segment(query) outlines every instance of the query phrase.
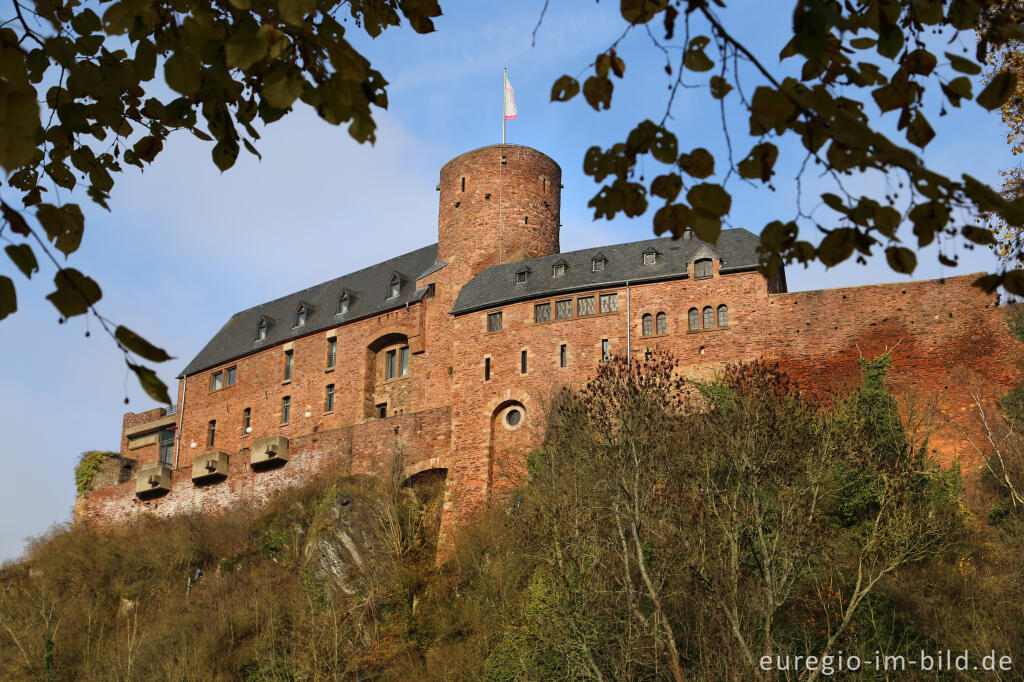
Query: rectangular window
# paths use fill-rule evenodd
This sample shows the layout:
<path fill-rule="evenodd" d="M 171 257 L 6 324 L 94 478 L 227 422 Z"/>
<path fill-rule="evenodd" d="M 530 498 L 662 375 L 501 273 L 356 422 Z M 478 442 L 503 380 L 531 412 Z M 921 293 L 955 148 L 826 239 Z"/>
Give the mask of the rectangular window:
<path fill-rule="evenodd" d="M 546 322 L 550 320 L 551 307 L 550 303 L 535 304 L 535 322 Z"/>
<path fill-rule="evenodd" d="M 399 376 L 407 376 L 409 372 L 409 347 L 403 347 L 399 349 Z"/>
<path fill-rule="evenodd" d="M 563 368 L 567 367 L 567 344 L 561 344 L 559 354 L 559 365 Z"/>
<path fill-rule="evenodd" d="M 572 299 L 564 299 L 556 302 L 556 319 L 567 319 L 572 317 Z"/>
<path fill-rule="evenodd" d="M 159 449 L 159 460 L 161 465 L 166 466 L 172 466 L 173 459 L 174 439 L 174 428 L 166 428 L 159 431 L 158 435 Z"/>
<path fill-rule="evenodd" d="M 334 368 L 336 363 L 337 341 L 336 337 L 328 339 L 327 364 L 327 368 Z"/>
<path fill-rule="evenodd" d="M 488 357 L 484 359 L 484 380 L 489 382 L 491 375 L 491 359 L 492 358 Z"/>
<path fill-rule="evenodd" d="M 385 352 L 385 379 L 388 380 L 395 378 L 396 374 L 396 349 L 392 349 Z"/>
<path fill-rule="evenodd" d="M 489 313 L 487 317 L 487 326 L 488 332 L 494 332 L 502 330 L 502 312 L 496 312 L 494 313 Z"/>
<path fill-rule="evenodd" d="M 237 371 L 236 367 L 231 367 L 226 370 L 226 386 L 230 387 L 231 386 L 235 385 L 236 381 Z"/>
<path fill-rule="evenodd" d="M 595 303 L 593 295 L 588 297 L 579 298 L 577 302 L 577 312 L 578 316 L 582 316 L 593 315 L 595 312 Z"/>
<path fill-rule="evenodd" d="M 602 339 L 601 344 L 601 352 L 602 362 L 608 362 L 610 359 L 610 345 L 608 339 Z"/>
<path fill-rule="evenodd" d="M 251 424 L 251 408 L 245 408 L 243 411 L 243 421 L 242 430 L 243 436 L 249 432 Z"/>
<path fill-rule="evenodd" d="M 281 412 L 282 410 L 282 417 L 281 424 L 284 425 L 288 424 L 290 419 L 290 396 L 286 396 L 282 398 Z"/>
<path fill-rule="evenodd" d="M 383 419 L 387 417 L 387 403 L 376 404 L 377 417 Z"/>
<path fill-rule="evenodd" d="M 293 350 L 287 350 L 283 352 L 285 357 L 284 374 L 284 380 L 286 381 L 291 380 L 293 371 Z"/>
<path fill-rule="evenodd" d="M 326 386 L 325 397 L 325 412 L 332 412 L 334 407 L 334 384 L 330 384 Z"/>
<path fill-rule="evenodd" d="M 617 311 L 617 296 L 616 292 L 611 294 L 604 294 L 600 295 L 600 313 L 611 313 Z"/>
<path fill-rule="evenodd" d="M 646 265 L 655 264 L 656 260 L 656 254 L 653 252 L 645 252 L 643 255 L 643 263 Z"/>
<path fill-rule="evenodd" d="M 527 362 L 528 354 L 527 350 L 521 350 L 521 371 L 522 375 L 527 373 Z"/>
<path fill-rule="evenodd" d="M 208 434 L 207 445 L 210 447 L 214 446 L 215 442 L 216 423 L 215 419 L 208 422 Z"/>
<path fill-rule="evenodd" d="M 219 371 L 212 374 L 211 379 L 211 391 L 220 390 L 223 386 L 223 373 Z"/>

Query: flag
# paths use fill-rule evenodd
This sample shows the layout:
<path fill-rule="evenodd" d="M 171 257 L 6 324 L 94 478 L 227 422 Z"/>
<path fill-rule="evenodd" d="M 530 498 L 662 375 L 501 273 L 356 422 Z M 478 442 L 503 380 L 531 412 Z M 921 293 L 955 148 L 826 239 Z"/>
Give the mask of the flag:
<path fill-rule="evenodd" d="M 511 120 L 517 118 L 517 112 L 514 100 L 514 92 L 506 74 L 504 77 L 504 120 Z"/>

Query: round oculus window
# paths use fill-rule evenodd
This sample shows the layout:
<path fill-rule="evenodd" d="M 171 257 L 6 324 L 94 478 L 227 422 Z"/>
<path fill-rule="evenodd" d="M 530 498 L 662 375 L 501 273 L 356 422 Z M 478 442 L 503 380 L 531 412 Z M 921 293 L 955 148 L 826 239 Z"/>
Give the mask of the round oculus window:
<path fill-rule="evenodd" d="M 507 412 L 505 419 L 508 426 L 513 427 L 517 426 L 520 422 L 522 417 L 522 412 L 518 409 L 512 409 Z"/>

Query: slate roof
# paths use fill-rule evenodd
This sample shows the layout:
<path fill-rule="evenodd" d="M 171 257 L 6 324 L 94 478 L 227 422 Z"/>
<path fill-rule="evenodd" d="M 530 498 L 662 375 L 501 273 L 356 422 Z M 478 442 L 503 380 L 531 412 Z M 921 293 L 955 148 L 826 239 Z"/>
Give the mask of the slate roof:
<path fill-rule="evenodd" d="M 708 244 L 694 237 L 683 239 L 662 238 L 591 248 L 489 267 L 464 285 L 451 312 L 457 315 L 523 300 L 625 283 L 687 278 L 689 262 L 702 246 L 709 248 L 721 258 L 720 272 L 725 273 L 755 269 L 758 261 L 756 250 L 760 239 L 744 228 L 723 230 L 716 245 Z M 643 253 L 653 248 L 658 253 L 655 264 L 643 264 Z M 564 261 L 568 266 L 566 273 L 559 277 L 553 277 L 553 265 Z M 592 260 L 600 255 L 607 260 L 604 270 L 592 271 Z M 516 284 L 516 273 L 529 269 L 530 273 L 525 284 Z"/>
<path fill-rule="evenodd" d="M 184 369 L 179 377 L 188 376 L 262 349 L 347 322 L 374 315 L 420 300 L 428 292 L 426 288 L 415 289 L 416 280 L 445 266 L 437 260 L 437 244 L 432 244 L 403 255 L 234 314 Z M 399 273 L 401 281 L 398 297 L 386 298 L 388 285 L 393 273 Z M 348 313 L 337 314 L 340 294 L 344 288 L 351 293 Z M 293 327 L 299 304 L 308 306 L 306 325 Z M 257 329 L 261 318 L 268 323 L 266 338 L 257 341 Z"/>

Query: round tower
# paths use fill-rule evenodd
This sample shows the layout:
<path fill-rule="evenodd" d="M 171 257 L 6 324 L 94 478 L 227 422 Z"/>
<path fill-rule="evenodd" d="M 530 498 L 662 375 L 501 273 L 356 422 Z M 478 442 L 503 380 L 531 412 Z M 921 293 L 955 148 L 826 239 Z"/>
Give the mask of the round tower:
<path fill-rule="evenodd" d="M 553 159 L 532 148 L 515 145 L 492 145 L 465 153 L 444 164 L 440 173 L 439 241 L 438 258 L 459 268 L 467 279 L 492 265 L 559 253 L 561 169 Z"/>

